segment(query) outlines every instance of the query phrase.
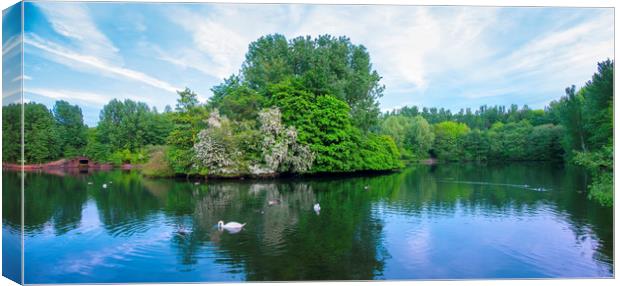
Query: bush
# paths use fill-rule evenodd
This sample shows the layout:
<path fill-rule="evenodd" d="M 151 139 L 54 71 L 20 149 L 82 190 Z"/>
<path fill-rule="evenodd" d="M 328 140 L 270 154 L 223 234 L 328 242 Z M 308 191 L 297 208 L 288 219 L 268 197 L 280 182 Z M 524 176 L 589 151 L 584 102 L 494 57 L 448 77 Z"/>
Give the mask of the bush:
<path fill-rule="evenodd" d="M 113 153 L 109 156 L 109 161 L 116 165 L 129 164 L 141 164 L 146 162 L 148 157 L 147 157 L 145 149 L 141 149 L 134 152 L 129 151 L 127 148 L 123 150 L 117 151 Z"/>
<path fill-rule="evenodd" d="M 593 176 L 593 182 L 588 186 L 589 198 L 596 200 L 602 205 L 607 206 L 613 206 L 613 146 L 609 145 L 601 148 L 602 149 L 592 152 L 576 152 L 573 160 L 575 164 L 585 167 Z"/>
<path fill-rule="evenodd" d="M 149 155 L 150 159 L 144 165 L 142 169 L 142 174 L 151 177 L 172 177 L 176 174 L 170 165 L 166 155 L 167 153 L 167 148 L 163 146 L 155 146 L 150 150 Z"/>

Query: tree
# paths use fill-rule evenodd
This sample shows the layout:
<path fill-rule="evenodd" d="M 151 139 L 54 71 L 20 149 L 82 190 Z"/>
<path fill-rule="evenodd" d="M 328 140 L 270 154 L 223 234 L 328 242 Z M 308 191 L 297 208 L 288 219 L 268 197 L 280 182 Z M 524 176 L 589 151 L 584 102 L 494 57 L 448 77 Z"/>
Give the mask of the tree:
<path fill-rule="evenodd" d="M 574 85 L 565 89 L 566 95 L 559 100 L 559 102 L 551 102 L 551 108 L 556 109 L 559 116 L 559 120 L 566 130 L 564 141 L 564 145 L 567 155 L 571 156 L 573 150 L 579 150 L 583 152 L 587 151 L 586 139 L 588 136 L 583 119 L 584 91 L 582 88 L 579 92 L 575 92 L 575 87 Z"/>
<path fill-rule="evenodd" d="M 428 157 L 431 148 L 435 137 L 431 126 L 422 116 L 418 115 L 412 119 L 410 128 L 406 131 L 405 138 L 406 145 L 410 150 L 413 154 L 415 158 L 423 159 Z"/>
<path fill-rule="evenodd" d="M 19 163 L 22 158 L 21 146 L 22 136 L 21 128 L 22 124 L 22 104 L 11 104 L 2 107 L 2 156 L 4 162 Z"/>
<path fill-rule="evenodd" d="M 98 137 L 101 141 L 101 143 L 109 145 L 113 152 L 121 150 L 127 150 L 130 152 L 134 152 L 148 145 L 158 145 L 164 143 L 165 139 L 168 135 L 172 126 L 167 116 L 155 112 L 145 103 L 139 102 L 135 102 L 129 99 L 122 101 L 114 99 L 104 106 L 100 114 L 100 120 L 97 127 Z M 192 105 L 191 100 L 181 102 L 187 105 Z"/>
<path fill-rule="evenodd" d="M 561 142 L 564 132 L 564 128 L 561 126 L 550 124 L 546 124 L 533 127 L 532 131 L 527 136 L 526 152 L 528 155 L 528 159 L 540 161 L 553 161 L 562 160 L 564 153 Z"/>
<path fill-rule="evenodd" d="M 490 145 L 488 133 L 482 132 L 478 129 L 474 129 L 474 130 L 470 132 L 459 138 L 458 146 L 460 146 L 461 150 L 459 159 L 463 161 L 478 161 L 476 162 L 486 161 L 489 159 Z"/>
<path fill-rule="evenodd" d="M 183 91 L 176 91 L 179 96 L 175 109 L 177 112 L 181 112 L 188 111 L 193 109 L 199 105 L 199 101 L 197 97 L 197 94 L 193 92 L 193 91 L 186 87 Z"/>
<path fill-rule="evenodd" d="M 465 124 L 451 121 L 445 121 L 434 125 L 435 140 L 434 149 L 437 156 L 440 160 L 451 161 L 459 160 L 459 152 L 458 143 L 459 139 L 470 131 L 469 127 Z"/>
<path fill-rule="evenodd" d="M 258 117 L 258 112 L 262 109 L 266 102 L 266 98 L 253 89 L 246 83 L 240 81 L 238 77 L 232 76 L 223 83 L 213 88 L 212 87 L 213 96 L 209 99 L 208 106 L 211 108 L 216 108 L 219 110 L 220 114 L 232 120 L 254 120 Z"/>
<path fill-rule="evenodd" d="M 380 125 L 380 129 L 381 133 L 391 137 L 399 149 L 401 154 L 406 157 L 413 156 L 412 151 L 414 150 L 413 146 L 415 143 L 411 141 L 414 135 L 413 126 L 413 118 L 401 115 L 396 115 L 394 116 L 389 116 L 381 121 Z"/>
<path fill-rule="evenodd" d="M 23 104 L 24 112 L 24 156 L 25 164 L 40 163 L 48 162 L 60 158 L 61 153 L 58 134 L 56 128 L 54 118 L 49 109 L 44 104 L 30 103 Z"/>
<path fill-rule="evenodd" d="M 205 119 L 207 119 L 209 114 L 206 108 L 200 104 L 195 93 L 187 88 L 183 91 L 178 91 L 179 98 L 177 100 L 176 111 L 170 115 L 170 119 L 173 123 L 173 127 L 166 139 L 166 144 L 170 145 L 167 151 L 167 157 L 174 172 L 178 174 L 193 174 L 199 171 L 193 168 L 194 154 L 194 146 L 198 140 L 198 133 L 206 127 Z"/>
<path fill-rule="evenodd" d="M 613 145 L 609 145 L 603 147 L 596 151 L 590 152 L 577 152 L 574 158 L 574 162 L 578 165 L 584 166 L 593 176 L 593 181 L 588 187 L 589 197 L 598 201 L 601 205 L 608 206 L 613 206 L 613 197 L 614 193 L 613 178 Z"/>
<path fill-rule="evenodd" d="M 583 94 L 584 99 L 583 106 L 583 113 L 584 129 L 590 131 L 589 138 L 587 138 L 587 142 L 592 149 L 597 149 L 612 143 L 613 139 L 613 84 L 614 62 L 608 59 L 608 60 L 598 63 L 598 71 L 593 75 L 591 80 L 586 83 Z"/>
<path fill-rule="evenodd" d="M 300 82 L 286 81 L 271 87 L 270 92 L 273 105 L 278 107 L 281 111 L 284 124 L 295 127 L 298 132 L 298 138 L 301 144 L 309 144 L 311 149 L 316 155 L 316 159 L 313 170 L 323 172 L 349 170 L 350 166 L 347 161 L 352 143 L 350 136 L 351 124 L 349 116 L 349 109 L 346 103 L 332 96 L 318 96 L 301 89 Z"/>
<path fill-rule="evenodd" d="M 79 155 L 83 155 L 87 142 L 87 127 L 83 122 L 83 117 L 81 108 L 76 105 L 72 105 L 65 101 L 61 100 L 56 102 L 53 108 L 53 112 L 58 134 L 61 153 L 65 157 L 73 157 Z"/>
<path fill-rule="evenodd" d="M 379 84 L 381 77 L 372 68 L 369 55 L 365 48 L 360 45 L 353 45 L 348 38 L 324 35 L 314 39 L 310 37 L 298 37 L 289 41 L 282 35 L 275 34 L 262 37 L 250 44 L 240 76 L 247 85 L 261 94 L 267 94 L 270 85 L 279 83 L 289 78 L 298 78 L 306 91 L 316 95 L 331 95 L 347 103 L 350 110 L 352 124 L 366 132 L 378 123 L 379 109 L 377 99 L 381 97 L 384 87 Z M 234 82 L 236 78 L 232 77 L 228 82 Z"/>
<path fill-rule="evenodd" d="M 109 162 L 110 155 L 113 151 L 111 147 L 103 142 L 99 135 L 99 132 L 97 128 L 89 128 L 86 133 L 87 143 L 85 148 L 85 152 L 86 156 L 93 160 L 97 162 Z"/>

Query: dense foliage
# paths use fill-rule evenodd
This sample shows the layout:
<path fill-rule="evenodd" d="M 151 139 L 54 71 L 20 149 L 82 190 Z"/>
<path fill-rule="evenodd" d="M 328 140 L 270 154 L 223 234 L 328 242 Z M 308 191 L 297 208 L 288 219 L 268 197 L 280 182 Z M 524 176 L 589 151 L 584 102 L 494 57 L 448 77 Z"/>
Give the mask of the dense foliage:
<path fill-rule="evenodd" d="M 559 161 L 564 159 L 583 166 L 590 170 L 593 177 L 593 182 L 590 187 L 590 196 L 605 205 L 612 205 L 613 198 L 613 61 L 608 60 L 598 64 L 598 70 L 582 89 L 578 89 L 574 86 L 566 88 L 565 95 L 542 110 L 533 110 L 525 106 L 519 108 L 515 104 L 508 108 L 501 106 L 483 106 L 474 112 L 468 109 L 452 114 L 450 110 L 433 108 L 406 107 L 386 113 L 381 117 L 380 132 L 394 138 L 404 159 L 411 154 L 416 154 L 416 158 L 434 157 L 443 161 Z M 432 124 L 432 136 L 422 136 L 417 126 L 412 123 L 417 118 L 418 126 L 423 126 L 425 122 Z M 430 147 L 424 144 L 414 138 L 432 138 Z"/>
<path fill-rule="evenodd" d="M 607 205 L 613 204 L 613 60 L 598 63 L 598 70 L 582 88 L 567 87 L 564 96 L 544 109 L 534 110 L 526 106 L 481 106 L 478 110 L 462 109 L 457 113 L 441 108 L 405 107 L 380 115 L 378 103 L 384 88 L 364 46 L 353 44 L 348 38 L 325 35 L 316 38 L 300 37 L 288 40 L 281 34 L 263 36 L 250 44 L 240 71 L 212 88 L 213 96 L 201 104 L 196 93 L 188 88 L 179 92 L 175 110 L 168 106 L 163 114 L 141 102 L 113 99 L 101 109 L 98 126 L 89 128 L 84 124 L 81 107 L 58 100 L 50 111 L 45 105 L 30 102 L 23 105 L 12 104 L 3 107 L 3 157 L 5 162 L 19 162 L 21 158 L 20 140 L 22 107 L 24 112 L 24 159 L 26 164 L 46 162 L 84 154 L 98 162 L 127 163 L 146 163 L 145 173 L 152 176 L 195 175 L 221 176 L 272 175 L 283 173 L 324 173 L 398 169 L 407 161 L 433 158 L 443 161 L 568 161 L 586 167 L 594 175 L 590 190 L 591 197 Z"/>
<path fill-rule="evenodd" d="M 61 100 L 56 102 L 52 110 L 56 124 L 56 131 L 58 135 L 60 149 L 63 157 L 73 157 L 82 154 L 87 143 L 87 138 L 86 134 L 87 130 L 87 126 L 83 122 L 83 115 L 80 107 L 76 105 L 72 105 L 65 101 Z"/>
<path fill-rule="evenodd" d="M 200 156 L 194 166 L 201 165 L 201 169 L 208 169 L 207 173 L 220 172 L 229 173 L 248 172 L 254 174 L 270 173 L 271 171 L 300 173 L 305 172 L 343 172 L 365 170 L 390 170 L 401 166 L 399 151 L 391 138 L 374 134 L 370 130 L 377 124 L 379 112 L 377 100 L 382 94 L 383 88 L 379 83 L 380 77 L 372 68 L 368 54 L 364 47 L 353 45 L 346 37 L 321 36 L 317 38 L 301 37 L 288 41 L 281 35 L 267 35 L 250 44 L 246 58 L 239 75 L 233 75 L 212 89 L 213 95 L 206 106 L 212 111 L 217 110 L 217 121 L 223 126 L 218 128 L 210 127 L 200 134 L 200 149 L 209 148 L 221 154 L 219 161 L 213 161 L 217 156 Z M 277 151 L 260 148 L 260 142 L 267 140 L 262 114 L 269 111 L 281 115 L 282 128 L 290 130 L 284 136 L 275 134 L 271 140 L 278 146 L 288 146 Z M 293 150 L 294 155 L 284 155 L 278 158 L 312 158 L 311 163 L 307 168 L 296 168 L 294 164 L 282 162 L 287 168 L 276 170 L 272 167 L 257 167 L 254 162 L 261 160 L 269 166 L 264 154 L 285 154 Z M 243 136 L 245 144 L 233 143 L 242 140 L 237 136 Z"/>
<path fill-rule="evenodd" d="M 81 108 L 63 101 L 57 101 L 52 112 L 45 105 L 31 102 L 22 105 L 18 104 L 11 104 L 3 107 L 3 162 L 19 163 L 21 159 L 21 119 L 23 106 L 24 163 L 28 164 L 48 162 L 65 157 L 72 157 L 82 153 L 86 144 L 86 127 L 83 123 Z"/>
<path fill-rule="evenodd" d="M 316 38 L 306 37 L 298 37 L 288 41 L 282 34 L 266 35 L 251 43 L 241 70 L 241 77 L 246 85 L 261 94 L 265 94 L 270 85 L 278 83 L 292 77 L 298 79 L 306 91 L 315 95 L 331 95 L 349 104 L 352 124 L 365 132 L 377 123 L 377 117 L 380 113 L 377 100 L 382 96 L 384 87 L 379 83 L 381 78 L 377 72 L 373 70 L 369 54 L 364 46 L 352 44 L 347 37 L 335 37 L 328 35 L 323 35 Z"/>

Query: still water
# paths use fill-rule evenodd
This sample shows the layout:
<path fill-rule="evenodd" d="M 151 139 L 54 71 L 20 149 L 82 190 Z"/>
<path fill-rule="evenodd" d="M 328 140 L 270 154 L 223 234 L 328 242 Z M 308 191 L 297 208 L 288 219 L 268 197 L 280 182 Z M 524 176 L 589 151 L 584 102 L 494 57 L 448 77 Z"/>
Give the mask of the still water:
<path fill-rule="evenodd" d="M 561 165 L 529 163 L 502 165 L 458 165 L 414 166 L 394 174 L 338 178 L 214 181 L 196 183 L 192 181 L 142 178 L 139 173 L 116 171 L 64 176 L 33 173 L 26 174 L 25 205 L 25 283 L 194 281 L 265 280 L 330 280 L 585 277 L 613 277 L 613 217 L 611 208 L 603 208 L 588 200 L 584 191 L 589 180 L 582 170 Z M 19 199 L 19 178 L 17 173 L 3 172 L 3 204 L 5 211 L 13 210 Z M 19 216 L 4 213 L 3 234 L 9 237 L 18 235 Z M 218 230 L 218 220 L 248 223 L 239 233 Z M 314 203 L 320 203 L 321 210 L 317 214 L 313 209 Z"/>

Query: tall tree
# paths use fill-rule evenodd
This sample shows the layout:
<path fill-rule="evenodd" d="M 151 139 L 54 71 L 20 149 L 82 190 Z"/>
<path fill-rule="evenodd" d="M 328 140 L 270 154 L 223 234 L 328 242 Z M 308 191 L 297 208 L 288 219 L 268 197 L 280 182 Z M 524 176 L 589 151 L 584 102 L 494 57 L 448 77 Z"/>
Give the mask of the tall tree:
<path fill-rule="evenodd" d="M 614 61 L 608 60 L 598 63 L 598 69 L 590 81 L 588 81 L 583 89 L 584 91 L 583 95 L 584 99 L 583 107 L 584 125 L 585 129 L 590 131 L 590 136 L 587 141 L 591 148 L 600 148 L 603 146 L 611 144 L 613 139 L 613 93 Z"/>
<path fill-rule="evenodd" d="M 177 91 L 178 97 L 175 112 L 171 114 L 171 119 L 173 123 L 173 127 L 166 139 L 166 143 L 171 146 L 168 151 L 168 156 L 171 166 L 175 173 L 190 174 L 194 172 L 193 164 L 194 152 L 193 147 L 198 141 L 198 133 L 207 126 L 204 120 L 208 118 L 208 113 L 206 108 L 200 104 L 196 93 L 187 88 L 182 91 Z"/>
<path fill-rule="evenodd" d="M 435 140 L 434 147 L 434 151 L 439 159 L 449 161 L 459 160 L 460 156 L 460 151 L 457 145 L 461 137 L 467 134 L 470 130 L 466 124 L 449 121 L 445 121 L 434 125 Z"/>
<path fill-rule="evenodd" d="M 22 133 L 21 129 L 22 123 L 22 104 L 11 104 L 2 107 L 2 156 L 3 162 L 19 163 L 21 159 L 21 147 Z"/>
<path fill-rule="evenodd" d="M 372 69 L 369 55 L 364 46 L 352 44 L 348 38 L 325 35 L 316 38 L 306 37 L 299 37 L 289 41 L 284 36 L 275 34 L 262 37 L 250 44 L 241 72 L 241 77 L 249 86 L 264 95 L 270 85 L 277 83 L 291 77 L 300 79 L 305 89 L 314 95 L 331 95 L 346 102 L 349 106 L 353 125 L 359 127 L 365 132 L 369 130 L 378 123 L 379 108 L 377 100 L 382 96 L 384 87 L 379 83 L 381 78 L 377 72 Z"/>
<path fill-rule="evenodd" d="M 83 117 L 81 108 L 76 105 L 72 105 L 63 100 L 57 101 L 56 102 L 52 110 L 53 110 L 54 118 L 57 126 L 60 148 L 64 157 L 71 157 L 83 154 L 87 143 L 87 127 L 83 122 Z"/>
<path fill-rule="evenodd" d="M 406 144 L 410 149 L 413 154 L 416 158 L 421 159 L 428 158 L 429 152 L 432 146 L 435 136 L 429 123 L 422 117 L 422 116 L 418 115 L 413 118 L 411 122 L 411 127 L 407 131 L 405 136 L 405 140 Z"/>
<path fill-rule="evenodd" d="M 60 158 L 61 152 L 59 142 L 60 142 L 53 115 L 45 105 L 34 103 L 24 103 L 24 159 L 26 164 L 49 162 Z"/>
<path fill-rule="evenodd" d="M 557 109 L 560 122 L 565 128 L 566 132 L 564 143 L 567 155 L 571 155 L 573 150 L 576 150 L 584 152 L 588 149 L 586 144 L 587 132 L 584 123 L 583 112 L 584 98 L 582 89 L 578 92 L 575 91 L 575 87 L 574 85 L 565 89 L 566 95 L 560 99 L 560 101 L 551 103 L 552 108 Z"/>

